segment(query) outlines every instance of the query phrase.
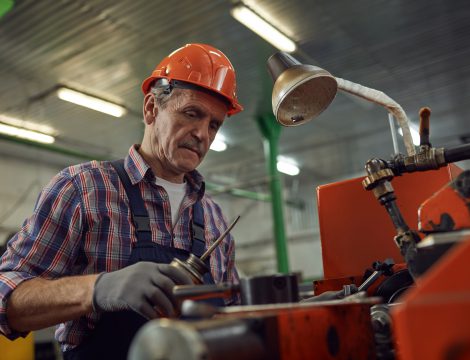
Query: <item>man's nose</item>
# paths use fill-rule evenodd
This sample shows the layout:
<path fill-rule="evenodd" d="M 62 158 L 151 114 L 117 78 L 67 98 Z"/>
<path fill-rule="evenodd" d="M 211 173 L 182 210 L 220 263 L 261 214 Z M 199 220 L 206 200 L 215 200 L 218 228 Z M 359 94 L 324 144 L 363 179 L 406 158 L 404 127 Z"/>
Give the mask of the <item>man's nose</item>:
<path fill-rule="evenodd" d="M 198 122 L 194 127 L 192 133 L 199 141 L 204 142 L 208 141 L 209 139 L 209 126 L 204 122 Z"/>

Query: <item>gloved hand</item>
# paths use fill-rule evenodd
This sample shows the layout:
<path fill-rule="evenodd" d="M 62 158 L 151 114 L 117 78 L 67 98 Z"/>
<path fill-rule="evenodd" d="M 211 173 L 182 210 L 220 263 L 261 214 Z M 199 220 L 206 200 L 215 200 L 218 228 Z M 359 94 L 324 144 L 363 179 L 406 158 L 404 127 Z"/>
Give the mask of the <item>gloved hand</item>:
<path fill-rule="evenodd" d="M 109 312 L 125 310 L 133 310 L 148 319 L 152 319 L 161 315 L 174 316 L 176 303 L 172 293 L 174 285 L 192 285 L 193 283 L 190 277 L 179 269 L 173 266 L 166 264 L 159 264 L 151 262 L 139 262 L 122 269 L 112 272 L 100 274 L 95 283 L 93 294 L 93 309 L 96 311 L 105 311 Z"/>

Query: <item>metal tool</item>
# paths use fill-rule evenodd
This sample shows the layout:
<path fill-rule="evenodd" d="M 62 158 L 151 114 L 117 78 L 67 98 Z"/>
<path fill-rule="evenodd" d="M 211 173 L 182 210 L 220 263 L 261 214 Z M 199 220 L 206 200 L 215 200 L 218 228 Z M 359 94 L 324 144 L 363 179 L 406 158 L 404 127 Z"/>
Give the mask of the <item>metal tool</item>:
<path fill-rule="evenodd" d="M 389 275 L 393 274 L 392 268 L 395 263 L 393 259 L 389 258 L 390 259 L 387 259 L 383 262 L 378 261 L 374 262 L 373 267 L 374 271 L 358 288 L 358 292 L 367 290 L 382 274 Z"/>
<path fill-rule="evenodd" d="M 204 253 L 200 258 L 193 254 L 192 254 L 184 261 L 174 258 L 170 264 L 171 265 L 180 269 L 187 273 L 191 278 L 195 284 L 203 284 L 203 275 L 211 270 L 207 266 L 204 261 L 214 250 L 232 229 L 240 218 L 240 214 L 230 225 L 213 243 Z"/>
<path fill-rule="evenodd" d="M 176 299 L 181 300 L 201 300 L 213 298 L 227 298 L 240 291 L 240 287 L 238 284 L 224 283 L 217 284 L 189 285 L 178 285 L 173 288 L 173 295 Z"/>

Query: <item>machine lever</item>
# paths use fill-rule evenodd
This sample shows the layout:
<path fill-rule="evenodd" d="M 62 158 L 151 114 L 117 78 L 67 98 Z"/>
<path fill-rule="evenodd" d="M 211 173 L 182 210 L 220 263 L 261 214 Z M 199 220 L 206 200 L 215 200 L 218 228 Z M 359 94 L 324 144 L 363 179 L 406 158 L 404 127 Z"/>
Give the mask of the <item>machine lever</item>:
<path fill-rule="evenodd" d="M 430 147 L 431 145 L 429 140 L 430 136 L 430 118 L 431 112 L 430 108 L 426 107 L 422 107 L 419 112 L 420 122 L 419 132 L 420 138 L 420 146 L 425 146 Z"/>
<path fill-rule="evenodd" d="M 373 268 L 376 270 L 358 287 L 358 292 L 367 290 L 382 274 L 389 274 L 391 271 L 391 269 L 395 263 L 392 259 L 386 259 L 383 263 L 378 261 L 373 264 Z"/>

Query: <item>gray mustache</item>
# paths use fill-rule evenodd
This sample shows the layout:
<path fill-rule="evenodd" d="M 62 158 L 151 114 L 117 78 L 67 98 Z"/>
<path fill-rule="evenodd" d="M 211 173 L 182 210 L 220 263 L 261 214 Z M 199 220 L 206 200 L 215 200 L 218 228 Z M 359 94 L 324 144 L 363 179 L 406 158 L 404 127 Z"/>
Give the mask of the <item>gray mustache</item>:
<path fill-rule="evenodd" d="M 201 144 L 198 140 L 194 139 L 195 140 L 189 140 L 184 142 L 180 144 L 180 146 L 191 149 L 191 150 L 195 151 L 200 155 L 204 154 L 203 153 L 203 149 Z"/>

